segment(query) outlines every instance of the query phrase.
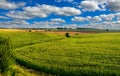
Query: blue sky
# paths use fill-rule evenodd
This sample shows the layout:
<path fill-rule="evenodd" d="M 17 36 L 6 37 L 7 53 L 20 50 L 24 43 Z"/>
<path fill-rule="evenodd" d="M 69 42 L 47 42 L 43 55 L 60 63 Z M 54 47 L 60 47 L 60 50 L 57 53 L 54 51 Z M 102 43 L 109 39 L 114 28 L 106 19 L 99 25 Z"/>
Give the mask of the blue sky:
<path fill-rule="evenodd" d="M 0 0 L 0 27 L 15 28 L 53 28 L 60 27 L 75 28 L 79 27 L 84 28 L 90 28 L 109 29 L 120 29 L 120 0 Z"/>

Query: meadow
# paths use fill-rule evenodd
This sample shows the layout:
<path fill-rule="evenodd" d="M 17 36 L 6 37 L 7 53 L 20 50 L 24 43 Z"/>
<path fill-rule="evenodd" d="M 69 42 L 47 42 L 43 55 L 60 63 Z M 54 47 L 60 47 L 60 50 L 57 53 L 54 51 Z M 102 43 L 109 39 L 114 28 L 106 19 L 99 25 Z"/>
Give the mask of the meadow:
<path fill-rule="evenodd" d="M 49 33 L 33 32 L 10 32 L 6 31 L 2 32 L 1 30 L 0 35 L 3 36 L 10 38 L 13 46 L 13 56 L 15 60 L 17 63 L 18 64 L 25 67 L 29 69 L 34 69 L 34 70 L 48 74 L 59 76 L 120 76 L 120 33 L 107 33 L 81 34 L 72 34 L 70 38 L 67 38 L 63 35 Z"/>

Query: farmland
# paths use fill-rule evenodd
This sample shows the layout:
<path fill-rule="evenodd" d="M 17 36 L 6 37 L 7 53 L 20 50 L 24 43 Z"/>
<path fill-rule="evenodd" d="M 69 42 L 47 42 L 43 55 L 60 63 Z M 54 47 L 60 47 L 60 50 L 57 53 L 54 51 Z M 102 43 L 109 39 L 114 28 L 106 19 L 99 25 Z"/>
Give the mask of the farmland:
<path fill-rule="evenodd" d="M 25 67 L 29 69 L 31 69 L 48 74 L 62 76 L 91 76 L 89 75 L 96 76 L 119 76 L 120 74 L 120 33 L 98 33 L 90 34 L 88 33 L 84 34 L 78 33 L 78 35 L 74 34 L 76 33 L 71 34 L 73 33 L 69 34 L 72 36 L 70 38 L 66 38 L 65 36 L 58 33 L 31 32 L 27 32 L 11 31 L 13 32 L 7 31 L 0 31 L 0 35 L 3 36 L 10 38 L 13 46 L 13 56 L 15 60 L 17 63 L 18 64 Z"/>

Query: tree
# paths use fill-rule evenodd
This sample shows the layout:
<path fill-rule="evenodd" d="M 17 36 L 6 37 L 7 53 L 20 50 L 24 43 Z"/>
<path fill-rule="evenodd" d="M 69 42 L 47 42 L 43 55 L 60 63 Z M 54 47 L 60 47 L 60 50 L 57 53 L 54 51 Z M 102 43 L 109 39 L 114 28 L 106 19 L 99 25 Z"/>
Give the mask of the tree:
<path fill-rule="evenodd" d="M 75 34 L 78 35 L 78 33 Z"/>
<path fill-rule="evenodd" d="M 106 31 L 109 31 L 109 29 L 106 29 Z"/>
<path fill-rule="evenodd" d="M 28 30 L 28 32 L 32 32 L 32 30 Z"/>
<path fill-rule="evenodd" d="M 71 36 L 69 35 L 71 34 L 67 33 L 64 35 L 68 38 Z"/>

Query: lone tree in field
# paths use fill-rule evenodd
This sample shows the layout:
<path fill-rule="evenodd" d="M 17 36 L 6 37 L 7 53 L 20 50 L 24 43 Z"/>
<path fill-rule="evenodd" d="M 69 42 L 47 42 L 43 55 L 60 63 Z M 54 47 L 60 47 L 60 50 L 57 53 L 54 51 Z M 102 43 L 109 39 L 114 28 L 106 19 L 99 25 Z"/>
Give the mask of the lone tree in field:
<path fill-rule="evenodd" d="M 78 35 L 78 33 L 75 34 Z"/>
<path fill-rule="evenodd" d="M 109 29 L 106 29 L 106 31 L 109 31 Z"/>
<path fill-rule="evenodd" d="M 11 64 L 12 57 L 12 53 L 11 50 L 12 52 L 10 41 L 9 39 L 2 37 L 0 37 L 0 72 L 2 73 L 6 73 L 8 71 Z"/>
<path fill-rule="evenodd" d="M 28 30 L 28 32 L 32 32 L 32 30 Z"/>
<path fill-rule="evenodd" d="M 69 35 L 71 34 L 67 33 L 64 35 L 68 38 L 71 36 Z"/>

